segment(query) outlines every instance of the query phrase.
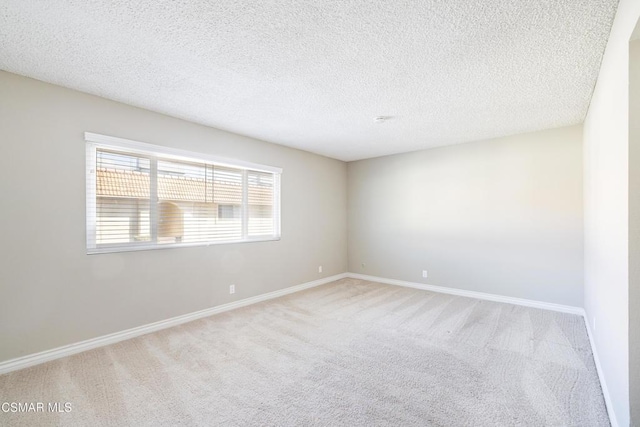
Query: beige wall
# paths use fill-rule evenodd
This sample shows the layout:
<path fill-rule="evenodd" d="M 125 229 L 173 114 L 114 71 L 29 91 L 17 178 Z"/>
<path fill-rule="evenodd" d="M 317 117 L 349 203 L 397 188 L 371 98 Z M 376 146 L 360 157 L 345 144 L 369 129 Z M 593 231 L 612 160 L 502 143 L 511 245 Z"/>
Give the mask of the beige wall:
<path fill-rule="evenodd" d="M 614 416 L 620 426 L 629 426 L 629 327 L 629 299 L 629 147 L 628 140 L 629 40 L 640 13 L 640 0 L 621 0 L 619 4 L 584 127 L 585 184 L 584 188 L 585 204 L 585 294 L 584 305 L 588 321 L 591 325 L 604 379 L 603 387 L 609 391 Z"/>
<path fill-rule="evenodd" d="M 353 272 L 382 277 L 576 306 L 582 306 L 583 257 L 582 162 L 581 126 L 577 126 L 353 162 L 348 164 L 349 208 L 349 269 Z M 424 268 L 430 276 L 424 280 L 421 275 Z"/>
<path fill-rule="evenodd" d="M 2 199 L 0 230 L 0 361 L 91 338 L 340 273 L 346 272 L 346 163 L 225 132 L 0 71 L 0 192 Z M 85 255 L 85 131 L 94 132 L 242 160 L 282 167 L 282 241 L 157 250 L 114 254 Z M 229 284 L 236 284 L 236 294 L 228 295 Z M 324 266 L 323 274 L 318 273 L 318 265 Z"/>

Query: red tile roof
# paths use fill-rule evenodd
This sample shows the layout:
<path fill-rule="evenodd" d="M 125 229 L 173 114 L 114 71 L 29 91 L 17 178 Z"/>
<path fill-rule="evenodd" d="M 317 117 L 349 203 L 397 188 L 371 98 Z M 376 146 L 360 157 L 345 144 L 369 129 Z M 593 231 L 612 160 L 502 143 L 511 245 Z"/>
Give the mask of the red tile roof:
<path fill-rule="evenodd" d="M 165 175 L 158 175 L 158 198 L 162 200 L 185 201 L 206 203 L 229 204 L 242 204 L 242 186 L 238 184 L 219 181 L 207 181 L 200 179 L 181 176 Z M 117 169 L 97 168 L 96 193 L 98 197 L 143 198 L 149 198 L 150 188 L 150 176 L 146 173 Z M 250 186 L 248 190 L 249 205 L 271 205 L 273 198 L 273 188 L 266 186 Z"/>

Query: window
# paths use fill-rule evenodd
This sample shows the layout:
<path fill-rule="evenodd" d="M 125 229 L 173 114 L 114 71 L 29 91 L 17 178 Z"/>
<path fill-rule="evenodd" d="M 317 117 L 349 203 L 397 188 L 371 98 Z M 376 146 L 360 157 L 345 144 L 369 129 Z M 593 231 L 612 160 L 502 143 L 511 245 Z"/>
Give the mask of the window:
<path fill-rule="evenodd" d="M 280 168 L 215 158 L 195 153 L 94 134 L 86 133 L 87 153 L 87 253 L 111 252 L 222 243 L 276 240 L 280 237 Z"/>

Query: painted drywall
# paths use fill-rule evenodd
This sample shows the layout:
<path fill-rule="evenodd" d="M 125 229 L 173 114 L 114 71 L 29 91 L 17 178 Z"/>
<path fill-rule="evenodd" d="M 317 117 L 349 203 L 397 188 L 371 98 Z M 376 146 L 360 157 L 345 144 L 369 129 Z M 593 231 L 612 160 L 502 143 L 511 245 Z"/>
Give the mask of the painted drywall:
<path fill-rule="evenodd" d="M 640 39 L 630 43 L 630 56 L 629 129 L 629 267 L 629 378 L 630 414 L 633 426 L 640 426 Z M 634 33 L 636 37 L 640 36 L 640 21 Z"/>
<path fill-rule="evenodd" d="M 580 125 L 558 129 L 348 163 L 349 271 L 356 273 L 575 306 L 581 306 L 583 298 L 582 134 Z M 422 270 L 427 270 L 428 278 L 422 278 Z"/>
<path fill-rule="evenodd" d="M 628 310 L 629 254 L 628 248 L 629 218 L 629 157 L 628 130 L 629 40 L 640 14 L 640 2 L 636 0 L 621 0 L 616 15 L 589 110 L 584 125 L 584 149 L 585 245 L 585 294 L 584 305 L 588 321 L 592 326 L 594 342 L 601 364 L 604 386 L 608 390 L 613 407 L 613 416 L 620 426 L 629 426 L 629 346 Z"/>
<path fill-rule="evenodd" d="M 341 273 L 346 272 L 346 163 L 329 158 L 244 137 L 0 71 L 0 192 L 2 199 L 0 230 L 0 361 L 91 338 Z M 93 132 L 231 158 L 282 167 L 282 237 L 280 241 L 169 249 L 111 254 L 85 255 L 85 131 Z M 229 284 L 236 284 L 236 294 L 228 295 Z M 318 265 L 323 265 L 323 274 L 318 273 Z"/>

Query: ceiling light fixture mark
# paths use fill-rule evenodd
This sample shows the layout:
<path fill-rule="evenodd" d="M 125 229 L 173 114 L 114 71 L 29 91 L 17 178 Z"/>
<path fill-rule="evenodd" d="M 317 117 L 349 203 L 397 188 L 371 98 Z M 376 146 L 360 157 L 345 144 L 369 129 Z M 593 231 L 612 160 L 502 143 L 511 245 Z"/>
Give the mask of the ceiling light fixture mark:
<path fill-rule="evenodd" d="M 378 116 L 374 118 L 374 121 L 377 123 L 383 123 L 393 118 L 393 116 Z"/>

